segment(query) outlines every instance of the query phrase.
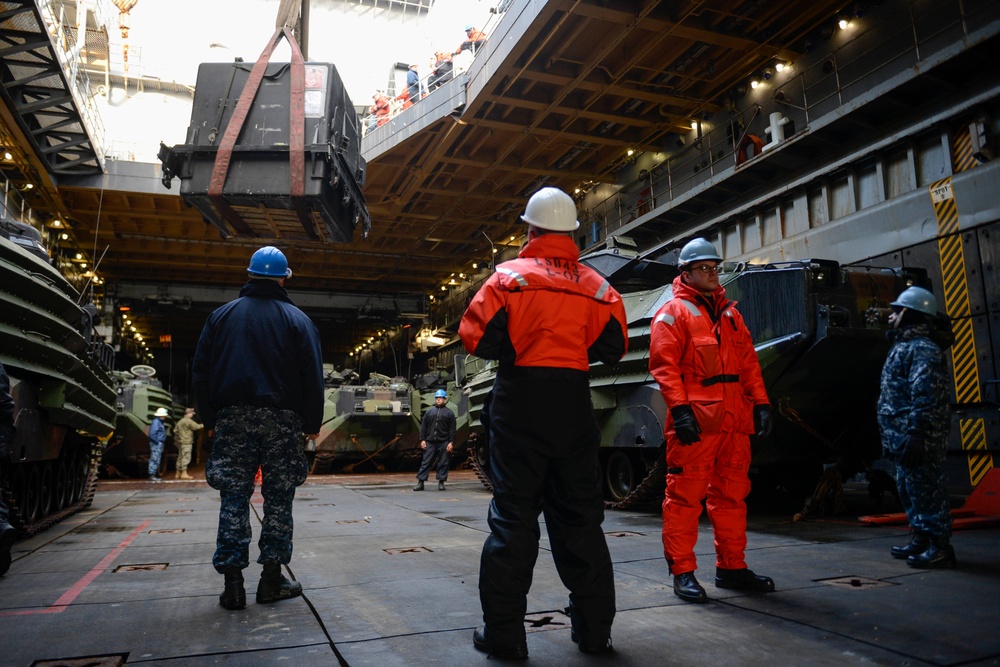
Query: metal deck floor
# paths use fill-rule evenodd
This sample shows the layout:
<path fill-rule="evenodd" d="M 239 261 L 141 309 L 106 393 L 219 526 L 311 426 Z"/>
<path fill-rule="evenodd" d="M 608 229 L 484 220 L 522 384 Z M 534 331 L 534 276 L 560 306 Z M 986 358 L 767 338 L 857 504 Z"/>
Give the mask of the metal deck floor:
<path fill-rule="evenodd" d="M 296 494 L 294 555 L 289 569 L 306 590 L 302 598 L 261 606 L 252 601 L 260 566 L 247 569 L 248 608 L 228 612 L 217 604 L 223 581 L 212 567 L 219 495 L 203 482 L 101 482 L 92 508 L 14 547 L 14 564 L 0 582 L 0 666 L 24 667 L 46 659 L 69 665 L 71 659 L 119 654 L 126 664 L 186 666 L 205 665 L 469 665 L 486 664 L 487 657 L 472 648 L 471 632 L 481 621 L 477 582 L 489 494 L 469 471 L 457 471 L 444 491 L 411 492 L 413 473 L 312 477 Z M 861 526 L 850 516 L 795 524 L 785 515 L 751 512 L 747 558 L 751 568 L 776 579 L 777 592 L 762 596 L 715 589 L 711 528 L 703 519 L 698 544 L 699 578 L 712 600 L 704 605 L 686 604 L 674 596 L 662 552 L 659 517 L 649 513 L 607 511 L 604 526 L 615 565 L 618 611 L 613 631 L 615 652 L 605 656 L 585 656 L 570 641 L 565 592 L 548 553 L 545 530 L 529 601 L 528 665 L 975 665 L 1000 664 L 1000 529 L 959 531 L 953 539 L 960 563 L 957 570 L 919 571 L 889 557 L 889 546 L 907 541 L 906 528 Z M 859 585 L 837 586 L 825 580 L 854 577 Z M 860 502 L 858 514 L 880 511 Z M 256 540 L 260 518 L 252 512 Z"/>

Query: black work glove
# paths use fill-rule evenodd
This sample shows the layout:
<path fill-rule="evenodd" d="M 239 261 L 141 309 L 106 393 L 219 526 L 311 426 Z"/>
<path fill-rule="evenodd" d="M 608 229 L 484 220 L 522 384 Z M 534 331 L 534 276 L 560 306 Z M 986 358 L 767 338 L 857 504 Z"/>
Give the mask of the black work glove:
<path fill-rule="evenodd" d="M 898 461 L 903 466 L 909 468 L 916 468 L 923 464 L 926 452 L 923 441 L 917 437 L 911 436 L 907 436 L 900 451 Z"/>
<path fill-rule="evenodd" d="M 763 404 L 753 406 L 754 427 L 757 437 L 763 438 L 767 436 L 772 432 L 774 424 L 773 416 L 770 405 Z"/>
<path fill-rule="evenodd" d="M 674 429 L 678 438 L 683 445 L 690 445 L 700 440 L 701 429 L 690 405 L 680 405 L 671 409 L 671 414 L 673 418 Z"/>

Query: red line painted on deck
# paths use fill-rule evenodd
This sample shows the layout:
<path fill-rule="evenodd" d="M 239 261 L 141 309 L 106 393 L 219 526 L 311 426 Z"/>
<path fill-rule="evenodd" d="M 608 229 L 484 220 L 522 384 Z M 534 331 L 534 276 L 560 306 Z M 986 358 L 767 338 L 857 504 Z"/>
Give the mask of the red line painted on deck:
<path fill-rule="evenodd" d="M 83 577 L 71 587 L 50 606 L 42 609 L 16 610 L 0 612 L 0 617 L 40 614 L 61 613 L 101 574 L 106 571 L 111 564 L 152 521 L 147 520 L 143 523 L 117 546 Z"/>

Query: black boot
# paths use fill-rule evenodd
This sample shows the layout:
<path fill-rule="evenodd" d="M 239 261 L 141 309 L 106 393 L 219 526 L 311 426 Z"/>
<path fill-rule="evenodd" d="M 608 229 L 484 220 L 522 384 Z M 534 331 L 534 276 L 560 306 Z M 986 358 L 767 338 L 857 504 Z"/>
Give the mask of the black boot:
<path fill-rule="evenodd" d="M 683 600 L 689 602 L 706 602 L 708 598 L 705 591 L 697 580 L 693 571 L 675 575 L 673 581 L 673 586 L 675 594 Z"/>
<path fill-rule="evenodd" d="M 613 647 L 610 635 L 611 620 L 604 623 L 599 623 L 596 628 L 593 623 L 587 623 L 577 606 L 570 602 L 569 606 L 564 611 L 571 621 L 571 640 L 578 645 L 578 649 L 585 654 L 599 654 L 612 651 Z"/>
<path fill-rule="evenodd" d="M 281 566 L 277 563 L 265 563 L 258 585 L 256 596 L 256 603 L 267 603 L 296 597 L 302 595 L 302 585 L 298 582 L 289 580 L 281 574 Z"/>
<path fill-rule="evenodd" d="M 927 550 L 930 545 L 930 538 L 926 534 L 914 531 L 909 543 L 902 546 L 893 546 L 891 549 L 891 554 L 893 558 L 902 559 L 907 559 L 908 557 L 920 554 Z"/>
<path fill-rule="evenodd" d="M 769 577 L 758 575 L 748 568 L 734 569 L 716 568 L 715 587 L 720 588 L 764 593 L 774 591 L 774 581 Z"/>
<path fill-rule="evenodd" d="M 440 491 L 444 491 L 445 489 L 445 485 L 444 481 L 439 481 L 438 484 L 438 490 Z"/>
<path fill-rule="evenodd" d="M 220 604 L 225 608 L 231 610 L 237 610 L 245 608 L 246 604 L 246 595 L 244 585 L 244 579 L 241 568 L 229 568 L 224 572 L 225 582 L 225 587 L 223 592 L 220 596 Z"/>
<path fill-rule="evenodd" d="M 413 487 L 413 491 L 423 491 L 424 489 L 424 481 L 420 480 L 418 480 L 417 484 Z"/>
<path fill-rule="evenodd" d="M 528 658 L 528 653 L 525 640 L 523 639 L 517 641 L 505 642 L 494 642 L 491 637 L 487 634 L 487 629 L 485 625 L 474 630 L 473 639 L 474 647 L 478 650 L 496 658 L 514 660 L 522 660 Z"/>
<path fill-rule="evenodd" d="M 906 564 L 911 567 L 925 569 L 940 569 L 956 567 L 957 562 L 954 550 L 950 544 L 948 537 L 931 537 L 930 546 L 922 553 L 909 556 Z"/>
<path fill-rule="evenodd" d="M 578 648 L 582 653 L 594 655 L 603 653 L 613 651 L 613 644 L 610 636 L 595 640 L 593 639 L 580 638 L 575 630 L 571 630 L 571 640 L 578 644 Z"/>

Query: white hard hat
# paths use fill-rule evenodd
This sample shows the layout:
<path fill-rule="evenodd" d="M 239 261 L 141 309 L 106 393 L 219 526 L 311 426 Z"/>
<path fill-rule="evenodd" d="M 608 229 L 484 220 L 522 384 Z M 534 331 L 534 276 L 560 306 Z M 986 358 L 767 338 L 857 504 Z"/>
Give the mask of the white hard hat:
<path fill-rule="evenodd" d="M 157 417 L 165 417 L 169 415 L 168 409 L 161 407 L 155 411 L 154 416 Z"/>
<path fill-rule="evenodd" d="M 576 207 L 574 201 L 568 194 L 557 188 L 551 187 L 545 187 L 531 196 L 527 204 L 525 212 L 521 217 L 523 221 L 533 226 L 550 231 L 563 232 L 575 231 L 580 225 L 576 218 Z"/>

